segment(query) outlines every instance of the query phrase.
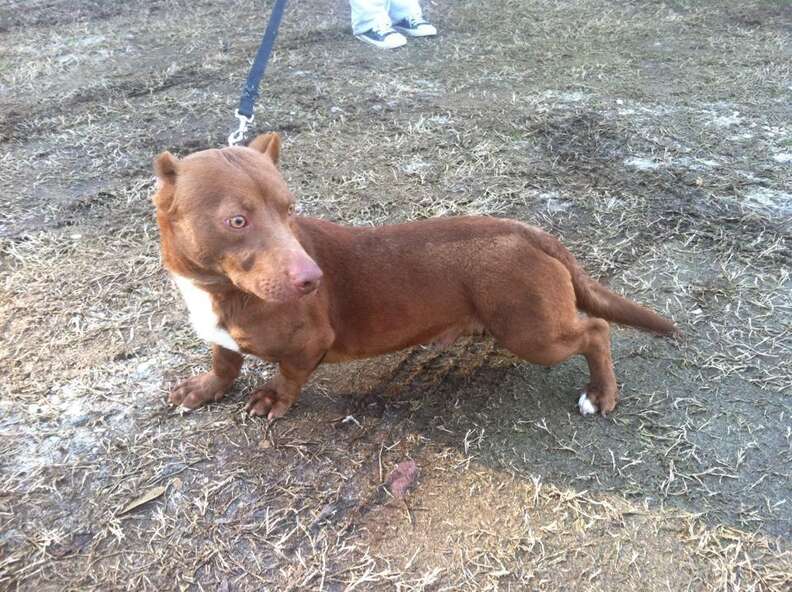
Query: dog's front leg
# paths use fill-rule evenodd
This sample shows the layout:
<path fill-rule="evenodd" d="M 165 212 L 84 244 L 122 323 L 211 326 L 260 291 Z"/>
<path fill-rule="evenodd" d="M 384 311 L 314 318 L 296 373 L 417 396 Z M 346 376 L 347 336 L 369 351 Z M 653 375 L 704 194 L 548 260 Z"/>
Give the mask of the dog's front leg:
<path fill-rule="evenodd" d="M 258 416 L 266 415 L 269 420 L 282 417 L 298 398 L 302 387 L 324 357 L 324 351 L 315 355 L 302 354 L 298 357 L 280 360 L 278 373 L 265 385 L 252 394 L 247 409 L 250 414 Z"/>
<path fill-rule="evenodd" d="M 190 409 L 194 409 L 206 403 L 220 400 L 231 386 L 240 373 L 243 360 L 243 356 L 236 352 L 229 350 L 218 345 L 214 345 L 212 351 L 212 370 L 188 379 L 177 385 L 170 395 L 169 401 L 175 405 L 182 405 Z"/>

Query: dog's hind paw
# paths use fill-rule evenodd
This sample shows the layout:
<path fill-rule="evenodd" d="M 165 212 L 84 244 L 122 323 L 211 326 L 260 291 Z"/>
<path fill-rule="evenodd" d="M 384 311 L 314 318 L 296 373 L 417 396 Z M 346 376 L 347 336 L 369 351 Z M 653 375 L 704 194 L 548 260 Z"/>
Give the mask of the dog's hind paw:
<path fill-rule="evenodd" d="M 598 412 L 598 408 L 588 397 L 586 391 L 583 391 L 580 396 L 578 400 L 578 406 L 580 413 L 584 416 L 594 414 Z"/>

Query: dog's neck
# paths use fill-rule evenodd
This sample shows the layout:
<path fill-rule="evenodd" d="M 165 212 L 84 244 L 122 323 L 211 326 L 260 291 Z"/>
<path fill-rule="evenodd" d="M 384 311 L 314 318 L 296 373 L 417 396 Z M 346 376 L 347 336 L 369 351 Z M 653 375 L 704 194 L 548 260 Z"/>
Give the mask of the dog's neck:
<path fill-rule="evenodd" d="M 187 278 L 197 287 L 210 293 L 222 293 L 230 291 L 239 291 L 239 288 L 232 283 L 226 276 L 211 274 L 192 274 Z"/>

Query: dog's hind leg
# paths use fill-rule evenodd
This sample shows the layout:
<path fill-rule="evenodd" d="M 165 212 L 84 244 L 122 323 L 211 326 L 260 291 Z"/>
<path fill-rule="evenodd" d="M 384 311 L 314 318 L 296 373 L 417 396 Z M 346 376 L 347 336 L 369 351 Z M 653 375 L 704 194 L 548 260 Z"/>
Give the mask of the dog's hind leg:
<path fill-rule="evenodd" d="M 590 318 L 582 318 L 570 326 L 564 327 L 550 338 L 539 343 L 531 337 L 525 338 L 521 335 L 509 334 L 496 337 L 502 345 L 521 358 L 533 363 L 550 366 L 560 363 L 575 355 L 580 354 L 584 356 L 588 364 L 590 377 L 587 386 L 578 401 L 580 412 L 585 415 L 599 411 L 604 415 L 611 412 L 615 407 L 618 399 L 618 391 L 611 358 L 608 323 L 602 319 Z M 535 326 L 526 330 L 533 333 Z"/>
<path fill-rule="evenodd" d="M 186 380 L 177 385 L 170 395 L 169 400 L 174 405 L 182 405 L 190 409 L 196 408 L 206 403 L 220 400 L 231 386 L 240 373 L 243 361 L 243 356 L 235 352 L 218 345 L 214 345 L 212 351 L 212 370 Z"/>
<path fill-rule="evenodd" d="M 617 404 L 618 390 L 612 362 L 608 322 L 598 318 L 580 316 L 576 308 L 574 291 L 568 273 L 554 262 L 540 271 L 542 289 L 532 289 L 536 284 L 536 267 L 531 277 L 520 278 L 518 272 L 509 290 L 501 290 L 502 297 L 479 312 L 482 321 L 499 343 L 520 358 L 539 365 L 551 366 L 564 361 L 574 355 L 583 355 L 587 361 L 590 377 L 584 393 L 580 397 L 578 403 L 580 411 L 584 415 L 600 411 L 603 415 L 611 412 Z M 515 286 L 524 285 L 527 293 L 519 294 Z"/>

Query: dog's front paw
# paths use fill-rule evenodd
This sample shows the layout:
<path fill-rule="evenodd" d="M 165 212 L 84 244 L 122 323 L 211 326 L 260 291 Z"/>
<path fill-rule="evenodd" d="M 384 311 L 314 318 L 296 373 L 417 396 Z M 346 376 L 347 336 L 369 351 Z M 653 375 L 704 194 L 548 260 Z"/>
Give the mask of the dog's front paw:
<path fill-rule="evenodd" d="M 260 416 L 265 416 L 270 420 L 282 417 L 291 406 L 293 401 L 281 396 L 273 387 L 266 386 L 253 392 L 247 406 L 247 410 L 251 415 Z"/>
<path fill-rule="evenodd" d="M 210 372 L 196 376 L 192 377 L 178 384 L 170 394 L 169 401 L 174 405 L 181 405 L 189 409 L 194 409 L 204 404 L 220 400 L 223 396 L 229 384 Z"/>

